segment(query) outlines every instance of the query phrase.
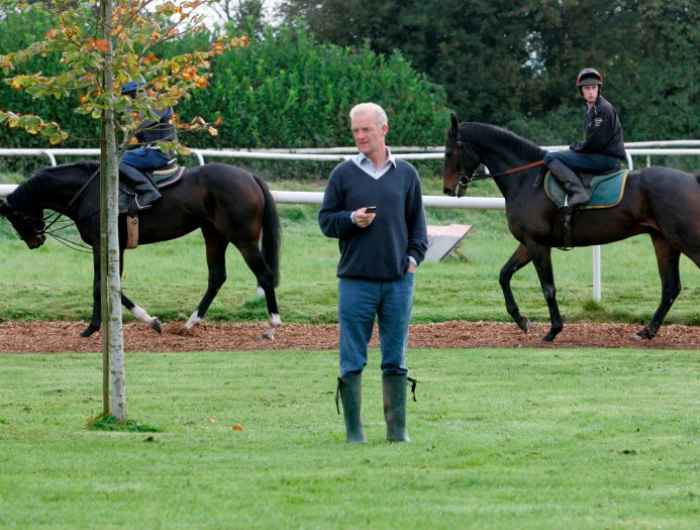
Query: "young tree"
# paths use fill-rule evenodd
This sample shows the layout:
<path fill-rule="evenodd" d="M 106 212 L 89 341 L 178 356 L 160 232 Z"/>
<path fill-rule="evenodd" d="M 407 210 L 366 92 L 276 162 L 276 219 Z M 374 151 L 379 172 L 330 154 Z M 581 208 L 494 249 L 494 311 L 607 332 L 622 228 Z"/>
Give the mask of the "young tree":
<path fill-rule="evenodd" d="M 105 374 L 105 414 L 111 413 L 122 421 L 126 419 L 126 404 L 121 317 L 118 239 L 117 232 L 117 135 L 122 149 L 131 141 L 142 115 L 149 116 L 155 108 L 174 107 L 193 90 L 208 86 L 210 60 L 230 47 L 246 45 L 246 38 L 212 42 L 210 49 L 164 58 L 157 53 L 158 46 L 186 34 L 204 30 L 202 9 L 207 0 L 179 1 L 123 0 L 113 7 L 111 0 L 53 0 L 49 2 L 30 2 L 11 0 L 0 0 L 0 12 L 9 13 L 32 9 L 44 10 L 53 17 L 54 24 L 43 39 L 25 48 L 0 57 L 0 67 L 10 76 L 5 80 L 15 89 L 25 91 L 35 98 L 63 98 L 77 94 L 80 102 L 75 111 L 101 121 L 101 237 L 103 318 L 108 320 L 103 327 L 103 350 Z M 70 136 L 70 131 L 63 130 L 60 124 L 33 114 L 22 114 L 0 108 L 0 123 L 41 136 L 51 144 L 59 144 Z M 64 67 L 55 75 L 46 75 L 41 72 L 21 72 L 22 65 L 34 56 L 56 54 Z M 144 86 L 141 95 L 135 100 L 118 94 L 118 87 L 131 80 L 143 80 Z M 175 125 L 184 130 L 206 130 L 216 135 L 216 129 L 199 116 L 188 123 L 181 123 L 175 116 Z M 107 371 L 112 373 L 112 397 L 110 406 L 107 390 Z M 171 141 L 163 148 L 181 151 L 187 149 Z"/>

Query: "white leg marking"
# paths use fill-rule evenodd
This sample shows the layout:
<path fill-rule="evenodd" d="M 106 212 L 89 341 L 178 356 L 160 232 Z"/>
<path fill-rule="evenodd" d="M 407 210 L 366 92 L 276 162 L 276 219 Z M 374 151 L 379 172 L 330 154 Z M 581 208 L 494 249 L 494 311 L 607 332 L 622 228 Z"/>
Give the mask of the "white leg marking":
<path fill-rule="evenodd" d="M 154 318 L 149 315 L 144 309 L 137 305 L 135 305 L 131 311 L 133 315 L 136 319 L 145 323 L 150 324 L 153 322 Z"/>
<path fill-rule="evenodd" d="M 198 314 L 197 310 L 195 310 L 190 317 L 186 323 L 185 326 L 186 329 L 191 329 L 197 324 L 203 320 L 198 316 Z"/>
<path fill-rule="evenodd" d="M 279 327 L 282 323 L 281 319 L 279 315 L 279 314 L 272 313 L 270 316 L 270 323 L 272 327 Z"/>

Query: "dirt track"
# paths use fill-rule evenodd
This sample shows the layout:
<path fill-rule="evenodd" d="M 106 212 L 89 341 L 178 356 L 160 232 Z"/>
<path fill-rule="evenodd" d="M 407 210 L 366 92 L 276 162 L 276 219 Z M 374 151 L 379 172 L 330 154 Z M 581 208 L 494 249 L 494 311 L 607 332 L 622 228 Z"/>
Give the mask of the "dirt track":
<path fill-rule="evenodd" d="M 437 324 L 417 324 L 411 327 L 410 347 L 470 348 L 482 347 L 610 347 L 700 349 L 700 327 L 677 325 L 664 326 L 653 341 L 644 341 L 634 338 L 639 325 L 621 324 L 577 323 L 567 324 L 553 345 L 541 341 L 549 327 L 543 323 L 533 324 L 528 334 L 523 333 L 513 324 L 507 323 L 455 321 Z M 338 334 L 336 325 L 309 325 L 293 324 L 285 325 L 277 331 L 274 340 L 262 339 L 265 324 L 202 324 L 192 332 L 183 333 L 181 322 L 166 323 L 160 335 L 140 323 L 128 323 L 125 327 L 125 350 L 158 352 L 175 351 L 227 351 L 264 349 L 280 350 L 289 349 L 318 350 L 337 349 Z M 0 322 L 0 353 L 17 352 L 94 352 L 102 350 L 99 332 L 87 339 L 78 336 L 86 324 L 78 322 Z"/>

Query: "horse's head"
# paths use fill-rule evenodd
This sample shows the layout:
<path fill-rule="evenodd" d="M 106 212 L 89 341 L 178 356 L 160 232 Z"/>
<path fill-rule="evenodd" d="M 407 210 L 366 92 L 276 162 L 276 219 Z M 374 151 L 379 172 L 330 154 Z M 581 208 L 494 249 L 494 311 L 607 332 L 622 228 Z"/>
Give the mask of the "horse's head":
<path fill-rule="evenodd" d="M 21 238 L 27 245 L 31 249 L 37 248 L 43 244 L 46 238 L 44 231 L 45 225 L 42 211 L 22 212 L 16 210 L 9 205 L 5 199 L 0 200 L 0 216 L 5 216 L 15 229 Z"/>
<path fill-rule="evenodd" d="M 445 157 L 443 171 L 443 190 L 445 194 L 452 196 L 462 196 L 468 185 L 473 178 L 474 173 L 481 163 L 480 157 L 468 140 L 463 138 L 460 132 L 458 117 L 453 113 L 451 116 L 451 127 L 448 129 L 445 150 Z"/>

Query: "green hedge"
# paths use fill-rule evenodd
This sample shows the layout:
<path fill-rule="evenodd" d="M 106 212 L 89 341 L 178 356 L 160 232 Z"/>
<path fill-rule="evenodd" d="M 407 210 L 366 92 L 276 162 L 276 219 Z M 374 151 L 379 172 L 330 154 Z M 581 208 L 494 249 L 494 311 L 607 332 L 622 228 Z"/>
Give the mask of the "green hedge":
<path fill-rule="evenodd" d="M 224 118 L 219 137 L 213 142 L 218 147 L 308 147 L 352 145 L 348 124 L 347 113 L 353 104 L 363 101 L 374 101 L 387 109 L 392 130 L 390 140 L 395 145 L 429 145 L 443 142 L 448 117 L 444 92 L 413 70 L 407 61 L 398 53 L 386 57 L 373 53 L 367 48 L 356 50 L 330 45 L 317 45 L 304 31 L 283 30 L 275 34 L 269 31 L 259 40 L 251 42 L 249 48 L 233 50 L 218 58 L 213 67 L 213 80 L 208 90 L 194 93 L 190 100 L 180 105 L 180 112 L 186 116 L 207 109 L 211 115 L 219 111 Z M 211 146 L 212 139 L 199 138 L 188 143 L 194 146 Z"/>

